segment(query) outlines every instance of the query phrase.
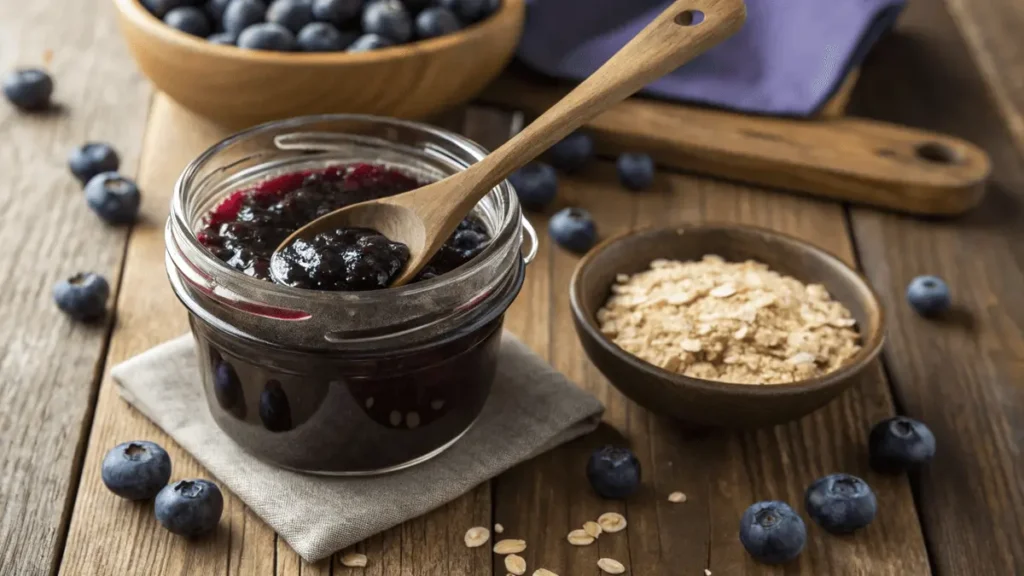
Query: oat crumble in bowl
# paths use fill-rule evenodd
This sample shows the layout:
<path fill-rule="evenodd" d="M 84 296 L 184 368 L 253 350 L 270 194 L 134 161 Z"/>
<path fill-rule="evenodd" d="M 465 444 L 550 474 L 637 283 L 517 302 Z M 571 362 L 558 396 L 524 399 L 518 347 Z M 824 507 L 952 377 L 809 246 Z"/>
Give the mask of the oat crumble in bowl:
<path fill-rule="evenodd" d="M 804 283 L 769 269 L 767 265 L 755 261 L 727 262 L 719 256 L 707 255 L 698 261 L 653 260 L 649 269 L 632 275 L 618 274 L 609 299 L 596 315 L 602 333 L 623 350 L 667 371 L 705 380 L 751 385 L 791 383 L 824 376 L 847 364 L 861 350 L 860 337 L 850 311 L 840 302 L 833 300 L 823 285 Z"/>

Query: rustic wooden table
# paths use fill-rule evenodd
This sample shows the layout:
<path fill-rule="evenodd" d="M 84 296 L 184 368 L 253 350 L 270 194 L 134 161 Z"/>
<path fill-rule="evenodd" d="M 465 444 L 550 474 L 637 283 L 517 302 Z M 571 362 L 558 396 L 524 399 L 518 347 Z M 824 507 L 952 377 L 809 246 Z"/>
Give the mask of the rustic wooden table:
<path fill-rule="evenodd" d="M 527 562 L 565 576 L 595 575 L 598 556 L 618 558 L 636 575 L 769 574 L 1024 575 L 1024 114 L 1024 4 L 1011 0 L 912 0 L 897 33 L 885 39 L 864 67 L 851 112 L 964 136 L 989 150 L 996 167 L 986 200 L 975 212 L 954 221 L 927 221 L 680 174 L 662 172 L 654 191 L 631 195 L 612 183 L 614 168 L 605 160 L 563 185 L 558 205 L 573 203 L 593 210 L 605 235 L 642 225 L 710 219 L 755 223 L 804 237 L 859 265 L 881 294 L 891 319 L 890 342 L 872 380 L 800 422 L 756 432 L 691 434 L 623 399 L 585 359 L 571 327 L 566 288 L 576 258 L 544 242 L 506 326 L 607 405 L 606 424 L 629 438 L 646 471 L 644 490 L 625 505 L 603 503 L 587 488 L 582 465 L 597 437 L 580 440 L 529 461 L 437 511 L 369 539 L 357 547 L 371 558 L 365 573 L 380 576 L 505 574 L 487 548 L 467 549 L 461 541 L 467 527 L 502 522 L 507 534 L 528 540 Z M 0 105 L 0 374 L 0 575 L 50 574 L 317 575 L 361 573 L 331 560 L 308 566 L 232 494 L 216 536 L 195 542 L 174 537 L 157 526 L 148 507 L 119 500 L 104 489 L 98 473 L 101 456 L 118 441 L 154 439 L 172 452 L 176 478 L 206 474 L 187 454 L 117 397 L 108 375 L 109 367 L 187 330 L 185 312 L 172 295 L 163 268 L 163 229 L 172 183 L 185 162 L 224 133 L 152 93 L 124 52 L 108 0 L 0 0 L 0 69 L 40 61 L 49 50 L 63 109 L 55 116 L 22 116 Z M 766 497 L 798 502 L 811 479 L 838 470 L 865 476 L 879 495 L 881 513 L 871 528 L 848 538 L 825 537 L 814 527 L 802 558 L 783 569 L 751 563 L 736 538 L 738 519 L 746 505 Z M 112 141 L 121 151 L 126 172 L 137 174 L 145 195 L 142 222 L 130 229 L 104 227 L 89 213 L 64 165 L 66 150 L 87 139 Z M 870 424 L 899 411 L 926 421 L 938 437 L 939 457 L 926 471 L 908 478 L 879 477 L 865 467 L 865 438 Z M 116 317 L 99 327 L 70 323 L 51 304 L 50 285 L 79 269 L 105 273 L 116 288 Z M 943 275 L 952 285 L 958 310 L 951 322 L 925 322 L 903 305 L 903 287 L 921 272 Z M 511 114 L 472 106 L 443 120 L 491 148 L 508 136 Z M 583 549 L 565 546 L 563 534 L 608 509 L 625 513 L 631 522 L 625 534 Z M 678 489 L 689 495 L 686 504 L 669 504 L 664 495 Z M 543 231 L 546 214 L 530 218 Z"/>

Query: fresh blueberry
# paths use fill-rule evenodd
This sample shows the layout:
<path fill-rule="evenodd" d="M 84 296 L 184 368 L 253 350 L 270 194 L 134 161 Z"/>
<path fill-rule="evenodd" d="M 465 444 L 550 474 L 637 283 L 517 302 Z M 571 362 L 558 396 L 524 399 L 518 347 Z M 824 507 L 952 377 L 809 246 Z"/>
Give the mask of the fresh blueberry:
<path fill-rule="evenodd" d="M 649 188 L 654 183 L 655 167 L 653 159 L 646 154 L 634 153 L 624 153 L 618 157 L 616 164 L 619 178 L 623 186 L 631 190 L 637 191 Z"/>
<path fill-rule="evenodd" d="M 741 519 L 739 538 L 744 547 L 753 558 L 759 562 L 767 564 L 780 564 L 795 559 L 802 551 L 806 542 L 806 527 L 803 521 L 787 503 L 779 501 L 763 501 L 754 504 L 747 509 Z"/>
<path fill-rule="evenodd" d="M 223 496 L 216 484 L 206 480 L 196 479 L 194 480 L 182 480 L 166 486 L 157 494 L 154 507 L 157 519 L 169 532 L 184 536 L 198 536 L 211 531 L 217 526 L 223 510 Z"/>
<path fill-rule="evenodd" d="M 396 0 L 376 0 L 364 8 L 362 19 L 363 32 L 371 34 L 377 34 L 388 39 L 397 44 L 408 42 L 412 36 L 412 23 L 409 14 L 401 3 Z"/>
<path fill-rule="evenodd" d="M 279 24 L 296 34 L 305 26 L 313 21 L 312 7 L 311 0 L 274 0 L 266 12 L 266 21 Z"/>
<path fill-rule="evenodd" d="M 376 34 L 365 34 L 356 39 L 347 49 L 348 52 L 362 52 L 386 48 L 394 45 L 390 40 Z"/>
<path fill-rule="evenodd" d="M 259 0 L 232 0 L 223 12 L 222 25 L 223 31 L 239 36 L 244 30 L 258 23 L 263 22 L 266 10 L 266 5 Z"/>
<path fill-rule="evenodd" d="M 141 0 L 141 4 L 152 14 L 159 19 L 163 19 L 167 13 L 176 8 L 186 5 L 185 0 Z"/>
<path fill-rule="evenodd" d="M 641 479 L 641 469 L 639 461 L 630 449 L 610 446 L 606 446 L 594 451 L 590 457 L 587 466 L 587 478 L 597 494 L 604 498 L 611 499 L 625 499 L 631 495 L 638 489 Z"/>
<path fill-rule="evenodd" d="M 207 15 L 213 23 L 220 23 L 222 20 L 226 9 L 232 0 L 208 0 L 204 6 Z"/>
<path fill-rule="evenodd" d="M 93 177 L 85 186 L 85 195 L 88 206 L 105 221 L 112 224 L 124 224 L 134 222 L 137 216 L 140 205 L 140 192 L 135 182 L 115 172 L 103 172 Z"/>
<path fill-rule="evenodd" d="M 214 352 L 213 367 L 214 371 L 213 376 L 214 393 L 219 405 L 226 411 L 231 413 L 240 419 L 245 419 L 246 409 L 243 391 L 239 377 L 230 363 L 221 359 L 219 355 Z"/>
<path fill-rule="evenodd" d="M 871 523 L 877 512 L 877 502 L 874 493 L 864 480 L 848 474 L 832 474 L 816 480 L 806 491 L 805 505 L 810 516 L 828 532 L 836 534 L 850 533 Z"/>
<path fill-rule="evenodd" d="M 51 98 L 54 88 L 54 84 L 50 76 L 42 69 L 29 68 L 15 70 L 7 74 L 2 81 L 2 87 L 5 97 L 17 108 L 27 111 L 37 111 L 49 108 Z"/>
<path fill-rule="evenodd" d="M 355 39 L 354 34 L 342 33 L 332 24 L 321 22 L 314 22 L 304 26 L 297 36 L 297 45 L 299 50 L 307 52 L 328 52 L 345 50 Z"/>
<path fill-rule="evenodd" d="M 160 445 L 146 441 L 134 441 L 120 444 L 109 451 L 104 458 L 101 467 L 101 477 L 107 488 L 120 497 L 132 500 L 140 500 L 153 498 L 165 487 L 171 475 L 172 467 L 169 455 Z"/>
<path fill-rule="evenodd" d="M 363 8 L 364 0 L 313 0 L 312 9 L 312 13 L 315 20 L 330 23 L 340 28 L 357 19 Z"/>
<path fill-rule="evenodd" d="M 933 434 L 925 424 L 913 419 L 900 416 L 881 421 L 872 428 L 869 437 L 869 447 L 870 461 L 872 468 L 879 472 L 896 474 L 916 468 L 930 461 L 936 453 L 936 440 Z"/>
<path fill-rule="evenodd" d="M 173 9 L 164 16 L 164 22 L 169 26 L 188 34 L 204 38 L 212 32 L 212 28 L 205 12 L 199 8 L 191 6 L 186 6 Z"/>
<path fill-rule="evenodd" d="M 238 46 L 244 49 L 278 51 L 291 51 L 295 49 L 295 38 L 291 31 L 281 25 L 273 23 L 259 23 L 251 26 L 242 31 L 238 38 Z"/>
<path fill-rule="evenodd" d="M 578 208 L 565 208 L 553 215 L 549 222 L 549 235 L 562 247 L 575 253 L 585 253 L 595 244 L 597 237 L 596 225 L 588 211 Z"/>
<path fill-rule="evenodd" d="M 292 424 L 289 401 L 279 382 L 275 380 L 270 380 L 266 384 L 260 397 L 259 410 L 259 416 L 265 427 L 272 432 L 282 432 L 292 429 Z"/>
<path fill-rule="evenodd" d="M 484 6 L 483 11 L 480 18 L 482 19 L 490 16 L 497 12 L 501 8 L 502 0 L 484 0 Z"/>
<path fill-rule="evenodd" d="M 556 172 L 550 165 L 539 162 L 532 162 L 521 168 L 509 176 L 508 180 L 516 190 L 520 202 L 527 210 L 541 210 L 553 201 L 557 193 L 558 181 Z"/>
<path fill-rule="evenodd" d="M 557 169 L 570 173 L 578 170 L 588 163 L 594 155 L 594 143 L 592 138 L 584 132 L 575 132 L 550 148 L 547 155 L 550 161 Z"/>
<path fill-rule="evenodd" d="M 92 273 L 80 273 L 57 283 L 53 289 L 53 297 L 59 309 L 74 319 L 81 321 L 86 321 L 98 319 L 104 315 L 110 292 L 109 284 L 102 276 Z"/>
<path fill-rule="evenodd" d="M 402 3 L 410 13 L 415 14 L 430 7 L 434 3 L 433 0 L 400 0 Z"/>
<path fill-rule="evenodd" d="M 119 167 L 119 156 L 110 144 L 95 142 L 89 142 L 72 150 L 68 158 L 69 167 L 74 176 L 84 185 L 95 176 L 100 173 L 117 171 Z"/>
<path fill-rule="evenodd" d="M 214 44 L 230 46 L 235 46 L 237 42 L 237 37 L 231 33 L 225 32 L 220 32 L 207 37 L 207 41 Z"/>
<path fill-rule="evenodd" d="M 424 10 L 417 15 L 415 21 L 416 37 L 423 39 L 437 37 L 453 33 L 461 28 L 461 24 L 456 16 L 450 11 L 441 7 L 435 7 Z"/>
<path fill-rule="evenodd" d="M 473 23 L 487 16 L 488 4 L 487 0 L 439 0 L 435 3 L 453 12 L 462 22 L 469 23 Z"/>
<path fill-rule="evenodd" d="M 951 306 L 951 298 L 948 286 L 941 278 L 929 275 L 915 277 L 907 287 L 906 297 L 910 304 L 918 314 L 927 317 L 939 316 Z"/>

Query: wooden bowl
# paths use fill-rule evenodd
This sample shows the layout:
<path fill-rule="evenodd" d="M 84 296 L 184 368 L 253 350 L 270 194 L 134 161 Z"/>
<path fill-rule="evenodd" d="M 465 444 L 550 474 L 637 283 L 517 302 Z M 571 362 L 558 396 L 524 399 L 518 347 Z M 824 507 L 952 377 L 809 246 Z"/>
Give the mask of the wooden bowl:
<path fill-rule="evenodd" d="M 777 424 L 800 418 L 829 402 L 860 378 L 881 350 L 884 339 L 884 315 L 877 297 L 862 276 L 831 254 L 795 238 L 765 229 L 724 224 L 697 224 L 632 232 L 606 241 L 594 248 L 579 263 L 571 280 L 570 297 L 577 333 L 588 356 L 612 384 L 636 402 L 651 410 L 700 426 L 731 427 L 757 427 Z M 653 259 L 698 260 L 709 254 L 719 255 L 729 261 L 755 260 L 767 264 L 769 268 L 807 283 L 820 283 L 851 311 L 861 335 L 862 350 L 843 367 L 825 376 L 788 384 L 762 385 L 731 384 L 692 378 L 664 370 L 626 352 L 602 334 L 596 320 L 596 314 L 606 301 L 617 274 L 631 274 L 646 270 Z"/>
<path fill-rule="evenodd" d="M 504 0 L 499 11 L 487 19 L 451 35 L 375 51 L 360 53 L 288 53 L 248 50 L 213 44 L 168 27 L 142 7 L 138 0 L 115 0 L 120 27 L 132 54 L 144 74 L 161 90 L 185 107 L 228 127 L 239 128 L 275 119 L 322 113 L 357 113 L 413 119 L 423 118 L 472 99 L 502 70 L 514 54 L 524 23 L 524 0 Z"/>

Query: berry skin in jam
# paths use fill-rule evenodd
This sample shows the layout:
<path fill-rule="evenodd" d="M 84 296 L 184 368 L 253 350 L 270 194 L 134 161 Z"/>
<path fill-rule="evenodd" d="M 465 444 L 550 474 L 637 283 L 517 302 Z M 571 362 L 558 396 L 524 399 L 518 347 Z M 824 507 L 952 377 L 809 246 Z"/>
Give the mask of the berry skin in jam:
<path fill-rule="evenodd" d="M 398 194 L 419 187 L 421 183 L 401 172 L 378 165 L 355 164 L 312 171 L 285 174 L 231 194 L 204 218 L 204 224 L 197 234 L 198 240 L 218 258 L 231 267 L 255 278 L 271 281 L 270 260 L 274 250 L 293 232 L 311 221 L 332 211 L 356 203 Z M 387 288 L 409 259 L 408 247 L 400 243 L 392 242 L 376 231 L 350 228 L 324 232 L 308 241 L 297 242 L 281 253 L 284 269 L 277 272 L 290 286 L 319 290 L 355 291 Z M 467 217 L 414 281 L 424 280 L 446 273 L 466 263 L 483 250 L 490 241 L 486 227 L 472 217 Z"/>

